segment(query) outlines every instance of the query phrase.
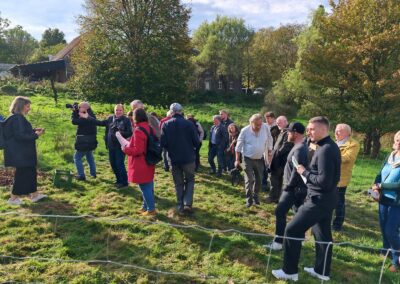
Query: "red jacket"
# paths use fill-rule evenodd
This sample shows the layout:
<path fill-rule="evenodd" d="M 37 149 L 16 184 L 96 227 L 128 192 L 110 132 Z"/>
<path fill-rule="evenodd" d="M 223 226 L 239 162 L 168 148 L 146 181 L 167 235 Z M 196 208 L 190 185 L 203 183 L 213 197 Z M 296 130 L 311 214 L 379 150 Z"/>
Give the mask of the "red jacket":
<path fill-rule="evenodd" d="M 155 166 L 153 165 L 148 165 L 145 159 L 145 154 L 147 150 L 147 135 L 137 127 L 140 126 L 146 129 L 150 134 L 150 128 L 148 122 L 142 122 L 135 125 L 134 131 L 129 145 L 125 148 L 124 152 L 128 155 L 128 181 L 138 184 L 148 183 L 154 180 Z"/>

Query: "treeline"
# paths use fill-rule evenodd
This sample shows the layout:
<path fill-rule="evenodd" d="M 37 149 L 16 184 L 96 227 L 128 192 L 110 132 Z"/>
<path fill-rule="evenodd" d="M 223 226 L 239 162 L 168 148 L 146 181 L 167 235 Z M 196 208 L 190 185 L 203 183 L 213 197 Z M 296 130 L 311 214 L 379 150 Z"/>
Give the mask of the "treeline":
<path fill-rule="evenodd" d="M 255 31 L 241 19 L 218 16 L 213 22 L 203 22 L 190 36 L 188 26 L 191 10 L 178 0 L 119 0 L 115 1 L 86 0 L 87 14 L 78 18 L 81 29 L 81 43 L 71 59 L 76 73 L 69 84 L 86 98 L 112 102 L 126 101 L 132 98 L 139 98 L 150 103 L 164 105 L 174 101 L 187 102 L 198 89 L 199 79 L 205 72 L 220 84 L 215 96 L 223 96 L 231 93 L 230 82 L 239 80 L 244 88 L 262 87 L 266 90 L 265 103 L 267 108 L 290 116 L 299 113 L 304 116 L 326 115 L 334 122 L 346 122 L 359 132 L 365 134 L 364 152 L 375 157 L 380 149 L 380 136 L 398 130 L 400 117 L 396 115 L 399 108 L 400 44 L 400 3 L 395 0 L 353 0 L 331 1 L 329 14 L 322 6 L 313 11 L 309 25 L 284 25 L 278 28 L 266 28 Z M 0 19 L 0 44 L 5 44 L 12 33 L 7 27 L 7 21 Z M 0 62 L 6 53 L 10 59 L 12 52 L 1 49 Z M 25 39 L 33 45 L 35 41 L 26 34 Z M 16 27 L 18 33 L 22 33 L 22 27 Z M 36 48 L 42 46 L 42 40 Z"/>

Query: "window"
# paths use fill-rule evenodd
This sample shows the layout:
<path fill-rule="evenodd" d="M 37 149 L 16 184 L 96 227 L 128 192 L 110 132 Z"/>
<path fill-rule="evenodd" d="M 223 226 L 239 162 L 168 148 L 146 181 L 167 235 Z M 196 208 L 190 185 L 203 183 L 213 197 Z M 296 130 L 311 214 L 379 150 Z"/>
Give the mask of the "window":
<path fill-rule="evenodd" d="M 219 80 L 218 85 L 218 89 L 221 90 L 222 90 L 223 86 L 222 87 L 222 82 L 223 81 Z"/>
<path fill-rule="evenodd" d="M 206 80 L 205 83 L 205 90 L 207 90 L 207 91 L 211 89 L 211 84 L 209 80 Z"/>
<path fill-rule="evenodd" d="M 229 85 L 229 89 L 232 90 L 234 89 L 234 82 L 232 81 L 230 81 Z"/>

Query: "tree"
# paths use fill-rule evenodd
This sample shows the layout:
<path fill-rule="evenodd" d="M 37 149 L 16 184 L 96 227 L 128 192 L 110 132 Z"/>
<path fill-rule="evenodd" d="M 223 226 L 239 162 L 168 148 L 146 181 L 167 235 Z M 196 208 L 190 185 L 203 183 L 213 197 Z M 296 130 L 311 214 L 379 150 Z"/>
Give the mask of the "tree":
<path fill-rule="evenodd" d="M 9 25 L 9 21 L 7 19 L 3 18 L 0 17 L 0 62 L 5 62 L 6 60 L 6 49 L 5 44 L 4 33 L 6 29 Z"/>
<path fill-rule="evenodd" d="M 36 40 L 27 32 L 20 26 L 16 26 L 15 28 L 7 29 L 4 32 L 4 40 L 2 48 L 5 59 L 5 63 L 12 63 L 23 64 L 27 62 L 29 57 L 31 56 L 34 50 L 38 45 Z"/>
<path fill-rule="evenodd" d="M 253 32 L 250 28 L 246 27 L 243 19 L 224 17 L 218 16 L 212 23 L 204 22 L 200 26 L 194 33 L 193 38 L 193 45 L 200 52 L 194 59 L 195 63 L 199 65 L 201 71 L 210 70 L 215 77 L 228 76 L 232 76 L 241 80 L 245 63 L 243 59 L 244 54 L 250 42 Z M 227 82 L 223 82 L 225 91 L 228 89 Z"/>
<path fill-rule="evenodd" d="M 189 73 L 189 60 L 191 53 L 190 40 L 188 34 L 188 23 L 190 11 L 177 0 L 167 0 L 163 1 L 155 0 L 86 0 L 87 16 L 81 16 L 80 21 L 82 32 L 82 44 L 73 58 L 76 74 L 74 81 L 79 88 L 86 96 L 115 102 L 124 99 L 140 98 L 154 103 L 165 104 L 172 100 L 183 99 L 186 91 L 187 78 Z"/>
<path fill-rule="evenodd" d="M 400 122 L 398 111 L 400 104 L 399 92 L 400 88 L 400 6 L 397 0 L 343 0 L 335 4 L 332 0 L 330 3 L 332 10 L 331 14 L 319 14 L 314 19 L 315 25 L 318 29 L 318 38 L 307 46 L 302 54 L 300 62 L 300 69 L 302 77 L 314 88 L 321 89 L 320 93 L 311 93 L 305 98 L 311 103 L 318 106 L 321 112 L 325 112 L 331 115 L 335 121 L 346 121 L 357 130 L 365 133 L 364 148 L 365 153 L 371 153 L 371 157 L 376 157 L 380 149 L 380 138 L 383 134 L 397 130 Z"/>
<path fill-rule="evenodd" d="M 32 55 L 29 59 L 30 64 L 31 63 L 35 63 L 40 62 L 47 61 L 49 60 L 49 56 L 57 54 L 60 51 L 66 46 L 66 44 L 60 43 L 59 44 L 51 46 L 45 47 L 40 46 L 34 50 L 33 54 Z"/>
<path fill-rule="evenodd" d="M 45 48 L 46 47 L 54 46 L 57 45 L 62 44 L 66 44 L 65 35 L 64 33 L 57 28 L 53 29 L 51 28 L 47 28 L 42 35 L 42 38 L 40 42 L 40 46 Z"/>
<path fill-rule="evenodd" d="M 297 59 L 297 46 L 294 40 L 302 30 L 304 26 L 298 25 L 286 25 L 278 28 L 279 29 L 268 28 L 262 29 L 256 32 L 250 47 L 250 52 L 252 59 L 252 69 L 256 71 L 253 76 L 253 84 L 256 86 L 261 86 L 267 88 L 271 88 L 274 81 L 280 80 L 285 71 L 291 68 L 293 68 Z"/>

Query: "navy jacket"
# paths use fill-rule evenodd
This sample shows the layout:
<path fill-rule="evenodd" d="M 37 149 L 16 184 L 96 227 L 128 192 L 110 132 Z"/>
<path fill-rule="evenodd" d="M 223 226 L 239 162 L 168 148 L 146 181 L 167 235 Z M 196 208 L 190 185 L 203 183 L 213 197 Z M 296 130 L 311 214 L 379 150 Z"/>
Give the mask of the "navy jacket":
<path fill-rule="evenodd" d="M 195 161 L 195 150 L 199 145 L 200 143 L 196 128 L 192 122 L 185 120 L 183 116 L 179 114 L 175 114 L 172 118 L 164 123 L 162 128 L 161 135 L 161 146 L 167 150 L 171 161 L 172 165 L 183 165 L 191 163 Z"/>
<path fill-rule="evenodd" d="M 121 148 L 120 144 L 117 139 L 115 134 L 118 130 L 123 137 L 127 139 L 131 137 L 133 132 L 132 131 L 132 125 L 129 119 L 124 115 L 118 118 L 115 117 L 115 115 L 111 115 L 106 119 L 101 121 L 97 121 L 97 125 L 106 127 L 105 133 L 105 137 L 104 137 L 107 150 L 108 149 L 114 149 Z"/>
<path fill-rule="evenodd" d="M 219 150 L 226 150 L 224 149 L 228 146 L 229 140 L 229 135 L 226 128 L 224 127 L 222 123 L 221 124 L 217 126 L 213 125 L 210 130 L 209 143 L 209 147 L 210 147 L 212 143 L 211 140 L 213 136 L 214 135 L 216 135 L 215 143 L 218 147 Z M 214 131 L 216 128 L 216 132 L 214 134 Z"/>
<path fill-rule="evenodd" d="M 329 194 L 327 193 L 337 192 L 336 188 L 340 178 L 340 173 L 341 157 L 339 148 L 335 142 L 328 136 L 317 142 L 318 146 L 313 156 L 309 166 L 302 174 L 307 178 L 307 185 L 308 191 L 311 196 L 318 195 Z"/>
<path fill-rule="evenodd" d="M 91 109 L 88 109 L 88 114 L 89 114 L 88 118 L 80 118 L 79 114 L 76 110 L 72 114 L 72 124 L 78 126 L 76 134 L 75 149 L 79 151 L 91 151 L 97 149 L 97 123 L 96 118 L 94 114 Z"/>
<path fill-rule="evenodd" d="M 21 114 L 15 114 L 8 117 L 5 122 L 4 129 L 4 134 L 6 142 L 4 152 L 4 163 L 6 167 L 35 167 L 37 163 L 36 142 L 38 135 L 36 135 L 34 130 L 31 125 L 25 117 Z"/>

